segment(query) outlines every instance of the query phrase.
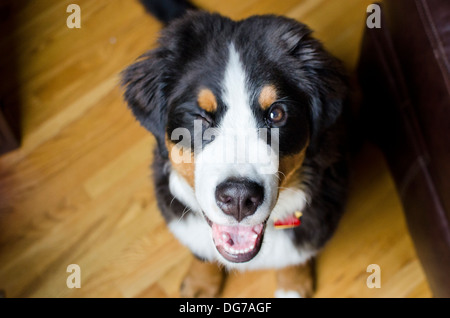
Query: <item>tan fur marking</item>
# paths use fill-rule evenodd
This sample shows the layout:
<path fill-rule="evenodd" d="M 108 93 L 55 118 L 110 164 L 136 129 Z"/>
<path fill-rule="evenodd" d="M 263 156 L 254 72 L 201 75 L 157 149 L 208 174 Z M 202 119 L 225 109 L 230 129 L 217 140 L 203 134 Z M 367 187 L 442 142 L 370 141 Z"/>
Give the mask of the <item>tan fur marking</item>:
<path fill-rule="evenodd" d="M 211 90 L 205 88 L 201 90 L 200 90 L 197 101 L 200 108 L 201 108 L 208 112 L 215 112 L 217 109 L 217 101 L 215 96 Z"/>
<path fill-rule="evenodd" d="M 279 167 L 280 187 L 285 187 L 290 184 L 296 181 L 292 179 L 295 174 L 301 167 L 305 158 L 306 150 L 309 143 L 298 153 L 294 155 L 287 156 L 280 158 Z"/>
<path fill-rule="evenodd" d="M 194 154 L 192 151 L 190 154 L 190 162 L 182 162 L 178 163 L 173 160 L 172 155 L 172 151 L 180 153 L 181 156 L 184 149 L 181 149 L 175 144 L 171 141 L 166 133 L 165 143 L 169 153 L 169 160 L 171 161 L 172 167 L 180 175 L 185 179 L 192 188 L 194 188 L 195 181 L 195 173 Z"/>
<path fill-rule="evenodd" d="M 218 297 L 222 289 L 224 281 L 225 275 L 218 265 L 213 263 L 203 262 L 195 258 L 194 258 L 187 274 L 185 277 L 181 286 L 180 293 L 181 297 L 196 298 L 205 298 Z"/>
<path fill-rule="evenodd" d="M 264 110 L 268 109 L 277 99 L 277 93 L 276 88 L 272 85 L 265 85 L 262 89 L 258 100 L 261 108 Z"/>
<path fill-rule="evenodd" d="M 296 291 L 301 297 L 308 298 L 313 296 L 315 284 L 314 269 L 314 260 L 312 259 L 303 264 L 295 266 L 290 266 L 276 271 L 277 277 L 277 283 L 278 289 L 281 289 L 285 291 Z"/>

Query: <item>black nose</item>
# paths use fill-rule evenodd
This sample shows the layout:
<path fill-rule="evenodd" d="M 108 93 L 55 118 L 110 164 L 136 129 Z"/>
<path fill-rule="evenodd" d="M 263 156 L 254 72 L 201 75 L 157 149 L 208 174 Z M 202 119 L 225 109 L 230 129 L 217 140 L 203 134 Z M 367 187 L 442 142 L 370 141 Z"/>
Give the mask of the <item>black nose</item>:
<path fill-rule="evenodd" d="M 215 194 L 216 202 L 219 207 L 225 214 L 233 216 L 239 222 L 246 217 L 253 214 L 261 203 L 263 202 L 264 196 L 264 188 L 258 184 L 247 179 L 232 179 L 221 183 L 216 188 Z"/>

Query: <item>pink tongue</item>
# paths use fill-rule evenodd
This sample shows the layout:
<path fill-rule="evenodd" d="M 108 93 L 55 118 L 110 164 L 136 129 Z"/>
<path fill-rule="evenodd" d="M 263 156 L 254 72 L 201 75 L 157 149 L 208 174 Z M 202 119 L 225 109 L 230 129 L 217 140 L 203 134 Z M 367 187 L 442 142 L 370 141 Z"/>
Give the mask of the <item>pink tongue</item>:
<path fill-rule="evenodd" d="M 245 226 L 241 225 L 231 226 L 220 225 L 213 223 L 212 226 L 212 232 L 214 241 L 216 246 L 220 246 L 225 247 L 227 251 L 244 253 L 254 248 L 258 237 L 261 233 L 264 225 L 260 224 L 255 226 Z"/>

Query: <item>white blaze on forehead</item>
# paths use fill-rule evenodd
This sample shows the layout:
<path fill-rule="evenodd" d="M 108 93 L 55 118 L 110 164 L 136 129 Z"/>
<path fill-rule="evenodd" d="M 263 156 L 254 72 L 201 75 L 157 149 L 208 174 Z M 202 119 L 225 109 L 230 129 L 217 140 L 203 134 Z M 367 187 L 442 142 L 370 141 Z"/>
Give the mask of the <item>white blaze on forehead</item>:
<path fill-rule="evenodd" d="M 278 153 L 274 157 L 273 152 L 267 151 L 268 147 L 267 142 L 259 138 L 257 122 L 251 107 L 251 97 L 248 90 L 247 77 L 239 55 L 232 43 L 229 48 L 229 57 L 222 84 L 221 98 L 226 107 L 224 115 L 214 132 L 214 140 L 205 146 L 203 150 L 196 154 L 195 169 L 195 194 L 202 209 L 213 222 L 221 224 L 228 224 L 237 222 L 230 216 L 226 215 L 218 208 L 215 198 L 215 189 L 221 182 L 233 177 L 246 178 L 262 185 L 265 190 L 264 201 L 254 215 L 243 221 L 253 225 L 266 219 L 276 199 L 278 180 L 274 174 L 278 169 Z M 273 174 L 266 173 L 267 165 L 272 168 Z M 260 163 L 265 162 L 266 166 Z"/>
<path fill-rule="evenodd" d="M 226 129 L 245 129 L 257 128 L 256 121 L 250 107 L 250 97 L 247 88 L 247 82 L 246 75 L 238 53 L 232 44 L 229 49 L 229 59 L 223 82 L 223 86 L 222 99 L 227 107 L 227 111 L 225 116 L 219 126 Z"/>

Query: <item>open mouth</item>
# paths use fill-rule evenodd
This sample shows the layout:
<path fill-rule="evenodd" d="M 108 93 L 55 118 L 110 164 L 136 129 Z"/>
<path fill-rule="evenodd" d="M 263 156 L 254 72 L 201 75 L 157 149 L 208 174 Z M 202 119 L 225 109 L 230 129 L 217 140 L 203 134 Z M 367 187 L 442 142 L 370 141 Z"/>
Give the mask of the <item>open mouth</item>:
<path fill-rule="evenodd" d="M 207 218 L 204 213 L 205 218 L 212 229 L 213 240 L 217 250 L 225 259 L 231 262 L 240 263 L 249 261 L 256 256 L 260 249 L 265 228 L 265 222 L 254 226 L 238 225 L 220 225 L 213 222 Z"/>

